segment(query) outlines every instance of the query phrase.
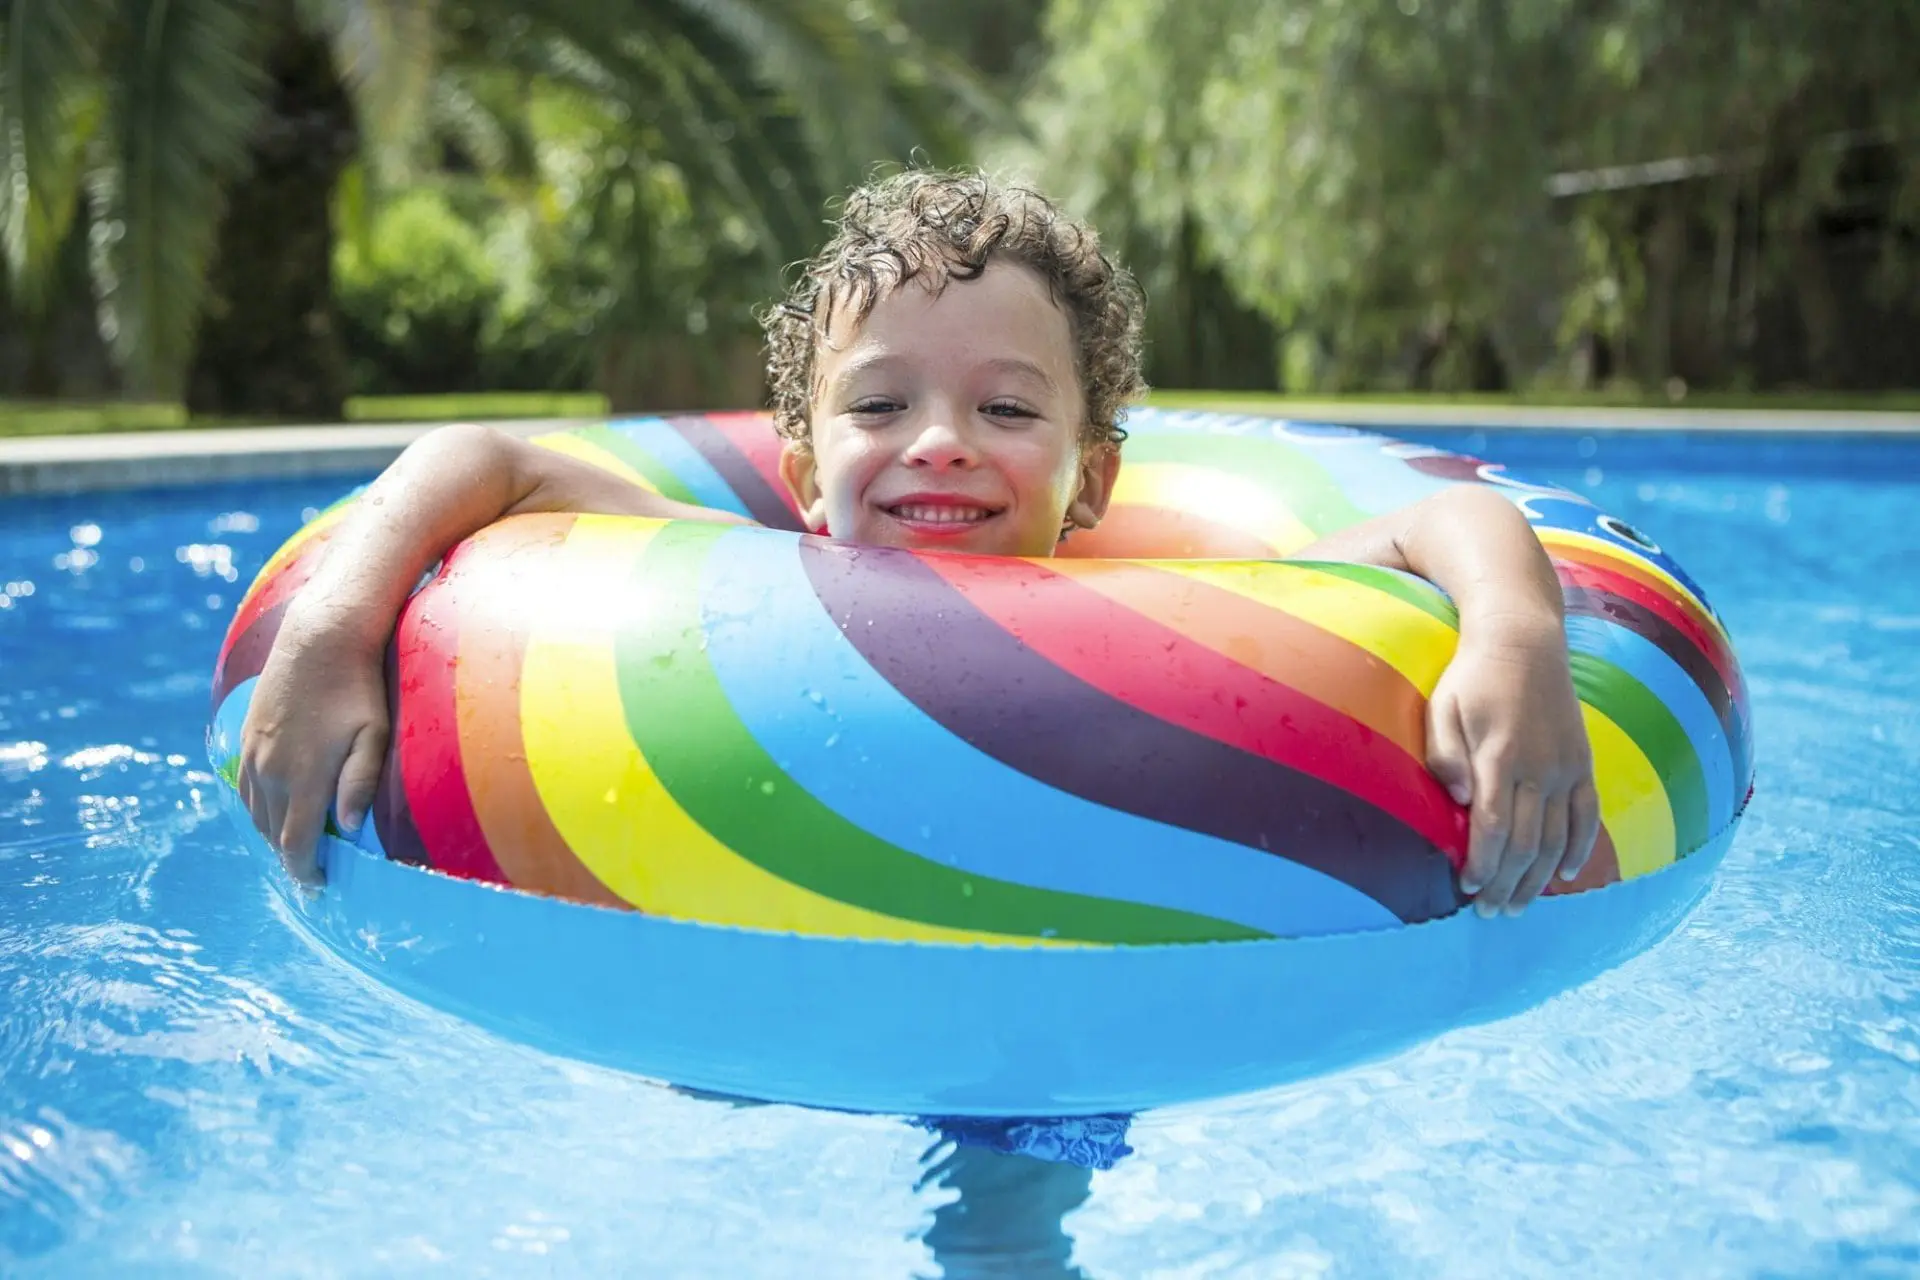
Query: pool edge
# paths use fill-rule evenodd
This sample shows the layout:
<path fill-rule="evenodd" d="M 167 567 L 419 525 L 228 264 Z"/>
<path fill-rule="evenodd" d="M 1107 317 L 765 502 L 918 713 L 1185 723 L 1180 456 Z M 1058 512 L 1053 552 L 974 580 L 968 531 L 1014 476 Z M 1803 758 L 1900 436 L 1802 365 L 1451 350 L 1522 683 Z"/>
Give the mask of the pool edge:
<path fill-rule="evenodd" d="M 393 424 L 285 426 L 27 436 L 0 439 L 0 498 L 193 485 L 202 483 L 357 475 L 382 470 L 414 440 L 442 423 L 421 422 Z M 492 420 L 489 425 L 522 436 L 579 426 L 591 419 L 539 419 Z"/>
<path fill-rule="evenodd" d="M 440 423 L 324 425 L 33 436 L 0 439 L 0 497 L 63 494 L 239 481 L 366 474 L 385 467 L 411 442 Z M 1247 412 L 1251 416 L 1397 432 L 1499 430 L 1558 435 L 1570 432 L 1665 433 L 1792 438 L 1868 437 L 1883 440 L 1920 440 L 1920 413 L 1852 411 L 1584 409 L 1445 405 L 1364 405 L 1331 402 L 1290 404 L 1285 415 Z M 598 419 L 544 418 L 495 421 L 492 425 L 522 436 L 579 426 Z M 1224 403 L 1205 412 L 1236 414 L 1234 406 Z M 1178 412 L 1178 404 L 1157 407 Z"/>

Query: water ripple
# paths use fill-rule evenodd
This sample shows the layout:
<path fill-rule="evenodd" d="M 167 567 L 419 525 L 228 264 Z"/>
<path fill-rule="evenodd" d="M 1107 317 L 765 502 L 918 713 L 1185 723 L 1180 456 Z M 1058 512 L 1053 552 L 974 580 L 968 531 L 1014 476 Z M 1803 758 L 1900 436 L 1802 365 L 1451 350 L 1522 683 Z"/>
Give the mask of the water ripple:
<path fill-rule="evenodd" d="M 1253 1097 L 1141 1117 L 1129 1139 L 1138 1154 L 1093 1177 L 1005 1158 L 972 1167 L 905 1120 L 723 1104 L 541 1054 L 401 997 L 306 941 L 220 814 L 202 746 L 209 669 L 232 595 L 334 484 L 215 488 L 165 499 L 46 499 L 9 506 L 9 537 L 26 567 L 0 590 L 0 1039 L 0 1271 L 12 1275 L 624 1274 L 762 1276 L 1216 1277 L 1920 1274 L 1920 677 L 1911 648 L 1920 589 L 1902 534 L 1914 494 L 1882 482 L 1631 474 L 1611 460 L 1593 496 L 1673 549 L 1711 589 L 1740 645 L 1756 700 L 1761 789 L 1712 893 L 1682 931 L 1643 957 L 1522 1017 L 1457 1032 L 1389 1061 Z"/>

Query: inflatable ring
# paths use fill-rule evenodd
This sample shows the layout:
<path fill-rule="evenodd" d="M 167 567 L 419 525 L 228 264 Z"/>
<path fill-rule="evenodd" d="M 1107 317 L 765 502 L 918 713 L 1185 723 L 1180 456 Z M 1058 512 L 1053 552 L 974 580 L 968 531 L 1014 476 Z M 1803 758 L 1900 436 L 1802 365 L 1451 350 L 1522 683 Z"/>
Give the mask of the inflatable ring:
<path fill-rule="evenodd" d="M 1453 1026 L 1518 1010 L 1634 955 L 1676 925 L 1703 893 L 1751 789 L 1748 701 L 1727 632 L 1700 590 L 1654 542 L 1571 492 L 1516 480 L 1497 465 L 1357 431 L 1215 415 L 1139 412 L 1109 519 L 1046 562 L 854 547 L 803 534 L 776 478 L 777 441 L 764 415 L 714 415 L 606 423 L 539 441 L 674 498 L 747 515 L 764 527 L 569 515 L 514 517 L 456 547 L 403 611 L 388 658 L 394 742 L 374 812 L 353 843 L 329 830 L 324 893 L 283 892 L 323 940 L 399 989 L 541 1046 L 706 1091 L 851 1109 L 942 1115 L 1064 1115 L 1125 1111 L 1259 1088 L 1395 1050 Z M 1583 875 L 1517 919 L 1479 920 L 1457 892 L 1468 821 L 1424 767 L 1424 706 L 1458 639 L 1451 604 L 1424 581 L 1372 567 L 1278 561 L 1318 536 L 1461 482 L 1496 486 L 1528 515 L 1564 583 L 1570 656 L 1594 754 L 1604 831 Z M 315 518 L 269 560 L 236 612 L 215 670 L 210 751 L 229 782 L 249 696 L 284 611 L 351 498 Z"/>

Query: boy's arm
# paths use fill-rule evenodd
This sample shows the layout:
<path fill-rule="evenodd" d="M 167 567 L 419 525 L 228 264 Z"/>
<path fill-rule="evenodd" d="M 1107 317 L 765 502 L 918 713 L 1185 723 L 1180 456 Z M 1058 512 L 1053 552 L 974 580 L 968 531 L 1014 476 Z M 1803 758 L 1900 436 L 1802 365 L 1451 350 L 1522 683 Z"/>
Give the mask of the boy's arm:
<path fill-rule="evenodd" d="M 413 444 L 366 492 L 336 530 L 320 567 L 289 608 L 254 692 L 243 730 L 237 783 L 242 802 L 297 879 L 316 879 L 313 853 L 331 800 L 345 829 L 356 830 L 371 802 L 385 754 L 389 729 L 383 667 L 385 649 L 405 600 L 428 566 L 462 540 L 504 516 L 531 512 L 560 511 L 736 521 L 738 517 L 667 500 L 593 466 L 486 427 L 457 426 L 438 429 Z"/>
<path fill-rule="evenodd" d="M 1353 561 L 1409 571 L 1433 582 L 1452 597 L 1460 613 L 1459 651 L 1429 700 L 1428 766 L 1459 802 L 1472 805 L 1471 849 L 1460 882 L 1484 916 L 1505 908 L 1514 915 L 1537 897 L 1555 873 L 1572 880 L 1590 855 L 1600 825 L 1590 749 L 1566 659 L 1562 592 L 1549 561 L 1523 515 L 1505 498 L 1481 487 L 1461 486 L 1330 536 L 1296 553 L 1294 558 Z"/>

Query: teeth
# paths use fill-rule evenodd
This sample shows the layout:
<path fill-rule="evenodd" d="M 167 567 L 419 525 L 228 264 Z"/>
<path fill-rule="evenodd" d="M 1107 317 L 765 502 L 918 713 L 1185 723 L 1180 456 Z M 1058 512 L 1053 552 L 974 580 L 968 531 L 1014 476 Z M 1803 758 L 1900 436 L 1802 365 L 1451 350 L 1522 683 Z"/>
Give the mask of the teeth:
<path fill-rule="evenodd" d="M 985 508 L 907 504 L 892 508 L 895 515 L 904 520 L 923 523 L 957 523 L 974 522 L 984 518 L 990 514 Z"/>

